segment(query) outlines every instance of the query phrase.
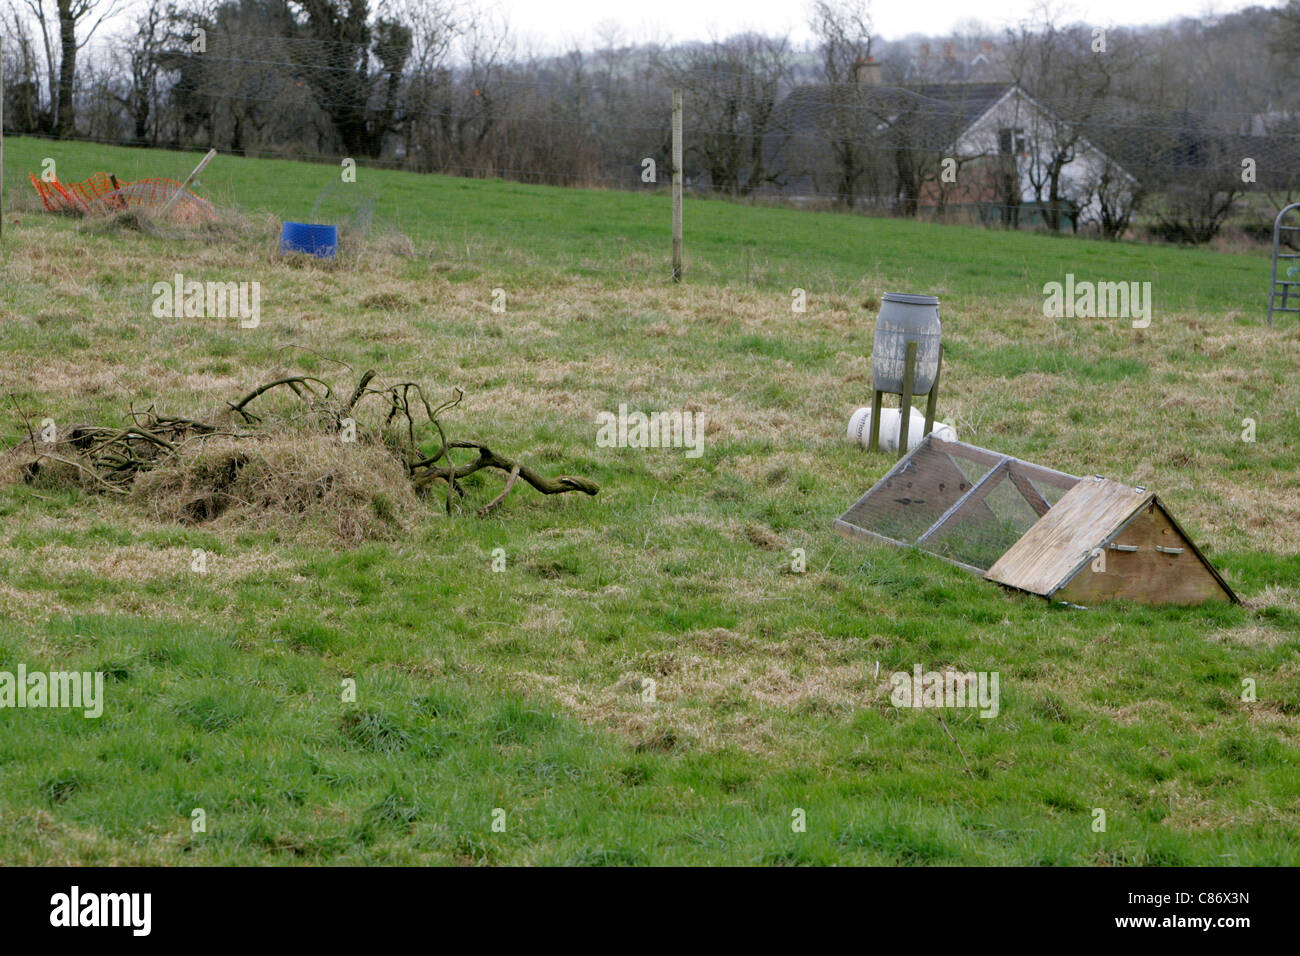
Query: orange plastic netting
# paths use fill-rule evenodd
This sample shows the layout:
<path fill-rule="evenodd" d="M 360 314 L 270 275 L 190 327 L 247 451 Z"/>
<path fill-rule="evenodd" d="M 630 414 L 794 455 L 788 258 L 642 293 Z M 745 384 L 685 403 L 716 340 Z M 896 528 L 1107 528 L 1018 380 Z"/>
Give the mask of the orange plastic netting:
<path fill-rule="evenodd" d="M 154 178 L 125 182 L 108 173 L 98 172 L 82 182 L 64 184 L 56 179 L 47 182 L 28 174 L 47 211 L 84 215 L 108 215 L 138 207 L 157 212 L 162 209 L 181 187 L 180 183 L 170 179 Z M 168 211 L 168 216 L 180 221 L 192 222 L 215 221 L 217 217 L 213 204 L 184 189 Z"/>

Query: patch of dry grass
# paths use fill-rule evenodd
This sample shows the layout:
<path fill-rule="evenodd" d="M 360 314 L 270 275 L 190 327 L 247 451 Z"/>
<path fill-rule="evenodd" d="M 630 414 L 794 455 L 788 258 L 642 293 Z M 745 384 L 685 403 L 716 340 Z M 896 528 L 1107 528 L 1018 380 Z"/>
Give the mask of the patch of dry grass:
<path fill-rule="evenodd" d="M 296 525 L 322 526 L 341 541 L 349 543 L 391 537 L 401 532 L 419 511 L 415 496 L 401 463 L 383 447 L 358 443 L 345 443 L 332 436 L 311 434 L 278 436 L 253 440 L 222 438 L 197 439 L 157 468 L 144 473 L 133 483 L 132 496 L 155 520 L 237 527 L 268 523 L 291 528 Z"/>

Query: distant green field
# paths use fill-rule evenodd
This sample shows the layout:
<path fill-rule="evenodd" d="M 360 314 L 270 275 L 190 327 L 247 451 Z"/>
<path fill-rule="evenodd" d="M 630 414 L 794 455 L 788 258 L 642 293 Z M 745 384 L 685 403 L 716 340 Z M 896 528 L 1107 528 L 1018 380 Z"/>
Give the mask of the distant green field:
<path fill-rule="evenodd" d="M 439 494 L 405 512 L 400 529 L 355 543 L 327 512 L 174 524 L 140 501 L 11 481 L 0 487 L 0 670 L 81 669 L 106 673 L 104 716 L 0 708 L 0 861 L 28 863 L 841 864 L 1300 864 L 1300 381 L 1300 330 L 1263 327 L 1267 258 L 695 201 L 686 206 L 687 282 L 668 282 L 668 195 L 569 190 L 361 169 L 357 186 L 378 192 L 377 218 L 412 239 L 413 255 L 376 239 L 354 267 L 327 269 L 274 257 L 275 218 L 303 218 L 337 171 L 327 166 L 218 157 L 198 191 L 247 217 L 242 236 L 199 245 L 34 212 L 25 175 L 53 156 L 60 178 L 184 176 L 198 156 L 9 138 L 5 144 L 5 223 L 0 245 L 0 436 L 15 446 L 42 422 L 122 422 L 132 406 L 197 416 L 292 367 L 351 386 L 363 369 L 466 395 L 447 425 L 550 474 L 582 474 L 602 484 L 600 495 L 544 497 L 519 486 L 489 518 L 474 513 L 501 489 L 501 475 L 470 478 L 466 506 L 447 517 Z M 966 440 L 1077 474 L 1099 473 L 1154 488 L 1245 600 L 1245 607 L 1065 609 L 1007 592 L 925 555 L 840 540 L 830 525 L 891 463 L 844 442 L 849 414 L 869 400 L 871 332 L 878 295 L 896 289 L 942 295 L 947 361 L 940 412 Z M 1042 285 L 1064 277 L 1153 283 L 1155 316 L 1146 330 L 1122 320 L 1044 318 Z M 914 667 L 1000 673 L 1000 714 L 893 708 L 888 675 Z M 694 409 L 707 421 L 705 454 L 598 447 L 595 416 L 624 404 L 641 411 Z M 179 271 L 191 279 L 261 282 L 263 323 L 153 316 L 151 287 Z M 206 574 L 192 571 L 193 549 L 211 552 Z M 807 290 L 807 312 L 791 311 L 794 287 Z"/>
<path fill-rule="evenodd" d="M 888 279 L 891 288 L 915 288 L 949 296 L 952 312 L 979 302 L 984 296 L 1041 298 L 1042 286 L 1067 274 L 1111 281 L 1153 281 L 1157 308 L 1229 312 L 1248 321 L 1262 320 L 1268 292 L 1268 270 L 1265 253 L 1233 255 L 1145 244 L 1120 244 L 1011 232 L 775 208 L 760 209 L 722 201 L 690 200 L 684 217 L 690 281 L 751 284 L 764 289 L 815 287 L 844 291 Z M 670 205 L 667 189 L 648 185 L 644 193 L 567 189 L 362 168 L 356 191 L 376 196 L 376 216 L 439 254 L 488 266 L 507 276 L 546 267 L 574 275 L 636 272 L 668 270 Z M 218 202 L 294 220 L 305 220 L 323 189 L 341 180 L 338 166 L 221 156 L 204 172 L 200 193 Z M 26 174 L 41 172 L 43 158 L 54 158 L 59 177 L 76 182 L 101 169 L 123 180 L 163 176 L 182 180 L 201 155 L 19 138 L 6 140 L 5 188 L 8 195 L 33 193 Z"/>

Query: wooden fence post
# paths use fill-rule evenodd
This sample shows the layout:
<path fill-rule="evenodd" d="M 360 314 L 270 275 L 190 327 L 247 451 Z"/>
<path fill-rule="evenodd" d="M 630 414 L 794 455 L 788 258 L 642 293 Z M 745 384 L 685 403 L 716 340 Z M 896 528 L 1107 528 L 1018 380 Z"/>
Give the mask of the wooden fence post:
<path fill-rule="evenodd" d="M 673 282 L 680 282 L 683 271 L 682 257 L 683 251 L 682 189 L 683 181 L 682 120 L 683 98 L 681 88 L 673 91 L 672 136 L 672 152 L 673 174 L 672 188 L 673 218 L 672 224 L 673 234 L 672 246 L 673 264 Z"/>
<path fill-rule="evenodd" d="M 4 136 L 3 132 L 4 118 L 4 69 L 3 65 L 4 37 L 0 35 L 0 237 L 3 233 L 3 218 L 4 214 L 3 193 L 3 174 L 4 170 L 3 157 L 3 142 Z"/>

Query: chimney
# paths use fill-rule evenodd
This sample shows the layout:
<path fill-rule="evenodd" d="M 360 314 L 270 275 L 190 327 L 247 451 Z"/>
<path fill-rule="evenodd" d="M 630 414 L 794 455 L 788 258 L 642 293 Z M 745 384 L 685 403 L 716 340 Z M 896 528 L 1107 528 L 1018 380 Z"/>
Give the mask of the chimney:
<path fill-rule="evenodd" d="M 993 53 L 994 45 L 992 41 L 988 40 L 983 40 L 980 44 L 981 52 L 986 55 Z"/>
<path fill-rule="evenodd" d="M 950 42 L 945 42 L 943 48 L 943 55 L 946 60 L 950 60 L 954 58 L 954 45 Z"/>
<path fill-rule="evenodd" d="M 866 60 L 860 60 L 855 64 L 854 73 L 855 82 L 864 86 L 879 86 L 882 82 L 883 65 L 874 61 L 873 57 L 867 57 Z"/>

